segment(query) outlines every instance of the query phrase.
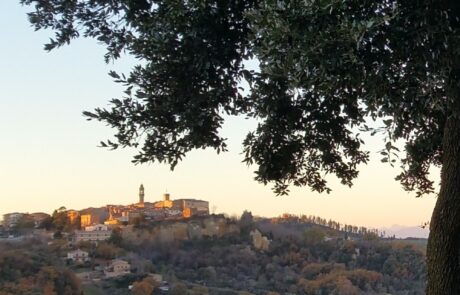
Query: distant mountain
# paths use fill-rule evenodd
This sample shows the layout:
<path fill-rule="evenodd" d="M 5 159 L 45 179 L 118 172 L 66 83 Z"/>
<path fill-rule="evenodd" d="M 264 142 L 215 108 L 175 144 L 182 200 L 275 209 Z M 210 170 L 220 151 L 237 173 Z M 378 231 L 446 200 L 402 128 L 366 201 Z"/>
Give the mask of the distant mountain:
<path fill-rule="evenodd" d="M 391 236 L 395 235 L 396 238 L 406 238 L 410 237 L 419 238 L 428 238 L 429 233 L 429 229 L 427 228 L 423 228 L 419 226 L 406 226 L 394 225 L 390 227 L 381 229 L 386 232 L 386 236 Z"/>

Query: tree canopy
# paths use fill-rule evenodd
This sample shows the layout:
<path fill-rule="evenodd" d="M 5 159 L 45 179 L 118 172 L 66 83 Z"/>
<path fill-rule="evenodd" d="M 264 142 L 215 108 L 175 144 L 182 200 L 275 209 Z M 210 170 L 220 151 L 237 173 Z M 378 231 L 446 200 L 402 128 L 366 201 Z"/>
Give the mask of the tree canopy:
<path fill-rule="evenodd" d="M 218 152 L 226 150 L 225 140 L 219 133 L 225 114 L 250 116 L 260 122 L 255 130 L 248 134 L 244 142 L 245 163 L 257 165 L 256 179 L 262 183 L 275 182 L 277 194 L 287 192 L 288 185 L 309 186 L 318 191 L 329 191 L 324 174 L 335 174 L 348 186 L 357 175 L 357 165 L 369 159 L 357 132 L 358 128 L 366 130 L 366 118 L 383 118 L 388 137 L 384 162 L 395 147 L 390 142 L 401 138 L 407 140 L 406 155 L 402 160 L 403 171 L 399 178 L 407 189 L 418 188 L 420 193 L 432 191 L 432 183 L 427 177 L 429 166 L 442 164 L 441 153 L 442 127 L 452 108 L 446 92 L 452 75 L 451 65 L 457 42 L 456 18 L 441 2 L 431 1 L 230 1 L 208 0 L 183 1 L 74 1 L 20 0 L 24 4 L 35 4 L 36 10 L 28 15 L 36 29 L 52 28 L 56 35 L 44 48 L 49 50 L 63 45 L 80 36 L 95 38 L 107 46 L 106 61 L 117 59 L 125 52 L 140 60 L 128 75 L 110 72 L 115 81 L 126 86 L 124 97 L 111 100 L 111 108 L 85 112 L 88 118 L 102 121 L 116 129 L 115 141 L 102 142 L 103 146 L 114 148 L 131 146 L 139 148 L 134 163 L 153 161 L 168 162 L 173 168 L 191 149 L 212 147 Z M 245 69 L 245 61 L 256 59 L 260 65 L 257 71 Z M 240 87 L 243 80 L 249 83 L 250 92 L 246 95 Z"/>

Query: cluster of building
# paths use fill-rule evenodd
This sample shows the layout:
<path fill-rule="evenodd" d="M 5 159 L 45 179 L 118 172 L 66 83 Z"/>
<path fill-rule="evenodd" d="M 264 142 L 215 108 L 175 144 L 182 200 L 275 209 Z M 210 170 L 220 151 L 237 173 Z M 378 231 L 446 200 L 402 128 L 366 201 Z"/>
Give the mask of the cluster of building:
<path fill-rule="evenodd" d="M 111 260 L 103 261 L 102 265 L 96 266 L 92 270 L 79 272 L 76 275 L 84 282 L 95 280 L 115 278 L 124 276 L 132 273 L 132 267 L 128 259 L 122 258 L 117 258 Z M 80 265 L 93 261 L 88 252 L 80 249 L 67 252 L 66 260 L 69 264 Z M 148 273 L 147 276 L 153 279 L 158 284 L 158 288 L 161 293 L 168 293 L 169 289 L 169 283 L 163 280 L 163 276 L 158 273 Z M 132 285 L 128 288 L 132 290 Z"/>
<path fill-rule="evenodd" d="M 102 269 L 105 278 L 110 278 L 122 276 L 131 273 L 131 266 L 129 262 L 125 260 L 121 259 L 114 259 L 107 264 L 107 266 Z M 88 252 L 80 249 L 75 250 L 67 252 L 67 260 L 75 264 L 83 264 L 91 261 L 91 259 Z M 90 279 L 90 273 L 86 273 L 86 279 Z M 94 273 L 93 274 L 94 277 Z"/>
<path fill-rule="evenodd" d="M 127 206 L 117 205 L 107 205 L 108 217 L 104 222 L 104 224 L 109 225 L 134 222 L 136 219 L 153 220 L 161 220 L 185 218 L 189 218 L 193 216 L 203 216 L 209 214 L 209 204 L 207 201 L 192 199 L 181 199 L 171 200 L 169 192 L 163 195 L 163 200 L 151 203 L 144 201 L 145 194 L 143 185 L 141 184 L 139 191 L 139 199 L 138 203 L 132 204 Z"/>
<path fill-rule="evenodd" d="M 193 199 L 181 199 L 171 200 L 169 192 L 163 195 L 163 200 L 152 203 L 148 202 L 144 202 L 144 188 L 141 183 L 139 190 L 139 202 L 135 204 L 127 206 L 108 206 L 109 213 L 110 217 L 108 221 L 116 219 L 123 221 L 128 221 L 132 219 L 138 218 L 141 216 L 146 219 L 158 220 L 180 218 L 187 218 L 198 215 L 209 215 L 209 203 L 205 201 Z"/>
<path fill-rule="evenodd" d="M 37 227 L 46 219 L 50 217 L 50 215 L 42 212 L 30 213 L 25 213 L 14 212 L 14 213 L 3 214 L 3 222 L 2 224 L 5 229 L 10 229 L 16 227 L 20 222 L 29 223 L 33 223 L 35 227 Z"/>
<path fill-rule="evenodd" d="M 132 273 L 131 265 L 127 259 L 119 258 L 107 261 L 101 266 L 96 266 L 93 270 L 80 272 L 76 273 L 77 277 L 84 282 L 88 282 L 94 280 L 107 279 L 121 277 Z M 88 263 L 92 260 L 88 252 L 80 249 L 69 251 L 66 258 L 69 263 L 76 265 Z M 153 279 L 158 285 L 158 290 L 162 293 L 168 293 L 169 289 L 169 283 L 163 280 L 163 276 L 158 273 L 148 273 L 147 276 Z M 134 285 L 130 285 L 129 287 L 130 291 Z"/>
<path fill-rule="evenodd" d="M 115 258 L 117 259 L 98 261 L 102 264 L 93 268 L 95 269 L 88 271 L 78 272 L 76 275 L 83 281 L 88 281 L 121 277 L 131 273 L 131 265 L 128 259 L 122 258 Z M 67 252 L 67 256 L 66 258 L 68 262 L 75 265 L 79 265 L 87 263 L 90 263 L 92 259 L 87 251 L 78 249 L 71 251 Z M 159 290 L 165 292 L 169 291 L 169 283 L 163 280 L 163 275 L 156 273 L 150 273 L 146 275 L 152 279 L 159 285 Z M 133 288 L 131 284 L 130 289 Z"/>
<path fill-rule="evenodd" d="M 181 199 L 171 200 L 169 192 L 163 195 L 163 200 L 151 203 L 144 201 L 145 194 L 143 185 L 141 184 L 139 190 L 139 202 L 129 205 L 107 205 L 105 210 L 95 210 L 81 214 L 77 211 L 73 210 L 67 210 L 67 216 L 71 224 L 80 220 L 80 226 L 82 230 L 76 230 L 74 235 L 76 243 L 83 241 L 92 241 L 94 242 L 106 240 L 110 237 L 112 232 L 111 227 L 115 225 L 122 225 L 143 220 L 169 220 L 174 219 L 189 218 L 193 216 L 204 216 L 209 214 L 209 204 L 207 201 L 192 199 Z"/>
<path fill-rule="evenodd" d="M 144 221 L 168 220 L 175 219 L 189 218 L 193 216 L 204 216 L 209 214 L 209 202 L 201 200 L 184 198 L 180 199 L 171 200 L 169 193 L 165 193 L 162 200 L 154 202 L 145 202 L 144 197 L 145 197 L 144 186 L 141 184 L 139 188 L 139 198 L 137 203 L 126 205 L 110 205 L 100 208 L 91 208 L 80 211 L 74 210 L 67 210 L 63 213 L 67 216 L 68 223 L 72 229 L 80 229 L 74 231 L 74 241 L 77 243 L 81 241 L 91 241 L 95 242 L 109 239 L 112 233 L 112 227 L 118 225 L 124 225 Z M 36 227 L 51 215 L 44 213 L 18 213 L 16 212 L 3 215 L 3 229 L 11 229 L 17 226 L 21 222 L 33 223 Z"/>

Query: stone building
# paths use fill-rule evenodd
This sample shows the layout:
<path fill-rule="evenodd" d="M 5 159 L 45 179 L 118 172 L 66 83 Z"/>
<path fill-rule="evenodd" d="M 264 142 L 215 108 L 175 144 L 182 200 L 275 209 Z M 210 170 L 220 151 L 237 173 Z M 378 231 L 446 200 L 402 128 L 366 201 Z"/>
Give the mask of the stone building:
<path fill-rule="evenodd" d="M 207 201 L 192 199 L 181 199 L 171 200 L 168 192 L 163 195 L 163 200 L 154 203 L 154 208 L 159 209 L 166 209 L 173 210 L 170 212 L 175 212 L 179 211 L 182 212 L 182 217 L 187 218 L 192 216 L 201 215 L 209 215 L 209 204 Z M 167 216 L 171 216 L 168 213 Z"/>
<path fill-rule="evenodd" d="M 130 273 L 130 264 L 126 261 L 120 259 L 116 259 L 111 262 L 111 263 L 104 271 L 106 278 L 109 278 L 122 276 Z"/>
<path fill-rule="evenodd" d="M 202 216 L 203 215 L 208 215 L 209 213 L 209 202 L 201 200 L 191 199 L 178 199 L 173 201 L 173 208 L 176 209 L 181 210 L 183 213 L 183 217 L 187 218 L 193 216 L 198 215 Z"/>

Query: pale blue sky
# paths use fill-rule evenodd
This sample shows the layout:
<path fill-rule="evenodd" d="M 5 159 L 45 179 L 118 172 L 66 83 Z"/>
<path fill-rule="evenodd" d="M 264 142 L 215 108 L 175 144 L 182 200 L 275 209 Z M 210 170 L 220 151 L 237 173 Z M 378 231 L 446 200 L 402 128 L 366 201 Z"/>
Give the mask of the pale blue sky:
<path fill-rule="evenodd" d="M 108 138 L 112 134 L 109 128 L 97 122 L 87 122 L 81 115 L 81 111 L 106 106 L 110 98 L 119 97 L 121 90 L 106 73 L 113 69 L 127 72 L 134 61 L 127 59 L 108 65 L 103 62 L 104 49 L 92 40 L 78 40 L 69 46 L 48 53 L 43 50 L 43 45 L 48 39 L 50 32 L 34 32 L 27 22 L 25 9 L 15 1 L 0 1 L 0 28 L 2 42 L 0 49 L 0 214 L 15 211 L 27 212 L 42 211 L 49 212 L 61 206 L 77 209 L 108 204 L 125 204 L 137 201 L 137 190 L 140 183 L 144 183 L 147 201 L 158 200 L 166 189 L 175 197 L 193 197 L 207 200 L 221 212 L 239 215 L 245 208 L 258 215 L 275 216 L 284 212 L 311 214 L 334 219 L 342 222 L 368 226 L 388 226 L 393 224 L 418 225 L 430 219 L 435 198 L 431 196 L 419 199 L 403 191 L 399 184 L 392 179 L 399 171 L 380 163 L 376 152 L 382 147 L 380 138 L 366 138 L 374 160 L 367 166 L 362 166 L 360 176 L 351 189 L 340 185 L 331 177 L 333 191 L 330 195 L 313 193 L 307 188 L 294 188 L 289 196 L 275 197 L 269 188 L 253 181 L 252 169 L 241 163 L 241 143 L 246 132 L 255 124 L 239 118 L 230 118 L 222 131 L 229 140 L 230 153 L 218 155 L 211 151 L 193 151 L 172 173 L 167 166 L 155 164 L 134 167 L 130 162 L 134 151 L 108 151 L 97 147 L 99 141 Z"/>

